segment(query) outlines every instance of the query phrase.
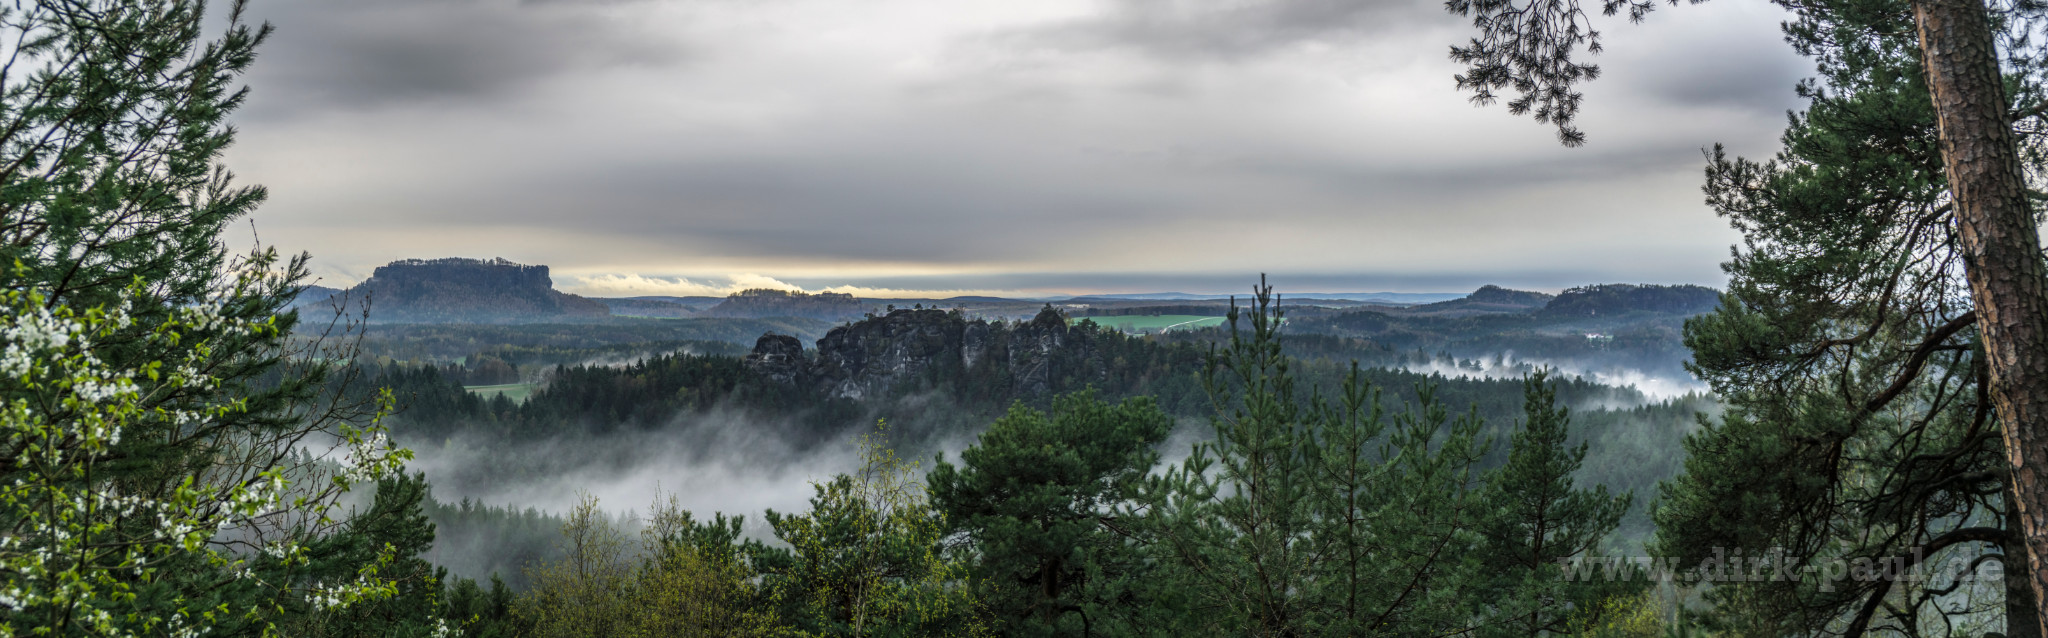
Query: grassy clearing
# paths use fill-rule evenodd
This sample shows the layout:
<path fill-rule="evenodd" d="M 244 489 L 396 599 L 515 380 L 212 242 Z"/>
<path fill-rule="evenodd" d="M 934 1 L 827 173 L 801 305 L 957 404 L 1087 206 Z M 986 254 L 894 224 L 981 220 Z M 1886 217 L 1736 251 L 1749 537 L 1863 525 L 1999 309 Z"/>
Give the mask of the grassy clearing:
<path fill-rule="evenodd" d="M 465 389 L 487 400 L 502 395 L 516 403 L 522 402 L 529 397 L 537 384 L 527 383 L 519 384 L 486 385 L 478 386 L 465 386 Z"/>
<path fill-rule="evenodd" d="M 1216 316 L 1174 315 L 1150 315 L 1148 316 L 1113 316 L 1076 318 L 1072 321 L 1077 323 L 1082 320 L 1091 320 L 1100 325 L 1131 333 L 1156 333 L 1171 330 L 1181 330 L 1217 326 L 1224 323 L 1225 317 Z"/>

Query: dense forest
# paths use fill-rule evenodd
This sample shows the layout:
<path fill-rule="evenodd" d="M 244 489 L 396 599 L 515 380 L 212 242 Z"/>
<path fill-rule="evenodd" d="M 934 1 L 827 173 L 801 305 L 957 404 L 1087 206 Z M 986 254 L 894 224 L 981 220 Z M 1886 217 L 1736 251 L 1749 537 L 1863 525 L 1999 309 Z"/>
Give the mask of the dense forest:
<path fill-rule="evenodd" d="M 695 431 L 736 420 L 793 448 L 792 453 L 843 443 L 886 421 L 890 429 L 876 441 L 913 458 L 926 455 L 944 438 L 981 430 L 1015 409 L 1048 410 L 1080 392 L 1114 403 L 1144 398 L 1174 429 L 1198 431 L 1215 409 L 1202 372 L 1211 353 L 1193 344 L 1132 336 L 1083 322 L 1066 332 L 1058 372 L 1041 388 L 1016 384 L 1007 366 L 985 365 L 963 370 L 959 360 L 930 362 L 921 370 L 899 371 L 885 391 L 854 399 L 832 395 L 823 388 L 780 383 L 742 356 L 667 352 L 624 363 L 560 365 L 545 375 L 548 380 L 521 403 L 502 396 L 487 399 L 465 390 L 464 383 L 499 359 L 485 354 L 467 358 L 479 367 L 400 363 L 363 369 L 377 387 L 391 387 L 402 408 L 388 420 L 395 439 L 430 457 L 455 451 L 497 459 L 438 472 L 434 482 L 451 493 L 473 493 L 486 486 L 536 482 L 573 473 L 594 460 L 566 449 L 588 449 L 604 440 L 653 433 L 689 437 Z M 1565 377 L 1545 384 L 1560 405 L 1580 406 L 1569 441 L 1590 446 L 1580 480 L 1622 491 L 1647 494 L 1678 465 L 1678 442 L 1714 404 L 1703 395 L 1653 403 L 1637 393 Z M 1389 407 L 1425 403 L 1454 406 L 1481 425 L 1478 437 L 1505 441 L 1523 414 L 1525 388 L 1520 380 L 1432 375 L 1385 368 L 1355 369 L 1332 358 L 1298 360 L 1288 373 L 1306 388 L 1340 388 L 1347 379 L 1376 387 Z M 486 522 L 537 516 L 466 504 L 428 512 L 453 546 L 434 550 L 438 561 L 473 579 L 496 576 L 519 591 L 529 584 L 522 561 L 553 546 L 553 536 L 529 524 L 502 526 Z M 1626 509 L 1610 542 L 1639 547 L 1650 531 L 1643 501 Z M 848 326 L 846 332 L 870 337 L 857 350 L 884 351 L 891 345 L 879 326 L 890 319 L 878 316 Z M 905 309 L 893 314 L 901 321 L 968 323 L 956 314 Z M 1507 448 L 1497 446 L 1477 454 L 1475 468 L 1494 469 L 1506 461 Z M 1313 392 L 1293 396 L 1303 410 L 1313 408 Z M 997 325 L 996 333 L 1028 332 L 1029 325 Z M 527 548 L 508 553 L 476 552 L 479 547 Z"/>
<path fill-rule="evenodd" d="M 1783 35 L 1816 65 L 1772 159 L 1708 152 L 1704 195 L 1744 238 L 1725 265 L 1728 288 L 1608 284 L 1541 293 L 1492 287 L 1436 304 L 1286 305 L 1262 279 L 1219 327 L 1136 336 L 1046 304 L 982 314 L 917 302 L 847 314 L 852 297 L 752 291 L 729 297 L 753 317 L 611 317 L 607 304 L 554 291 L 546 267 L 477 260 L 396 261 L 347 292 L 312 291 L 311 260 L 262 245 L 236 253 L 225 236 L 268 196 L 222 167 L 245 76 L 271 29 L 190 0 L 19 1 L 0 12 L 12 48 L 0 86 L 0 438 L 0 636 L 1451 636 L 2040 638 L 2048 589 L 2048 424 L 2048 292 L 2031 185 L 2048 171 L 2048 72 L 2035 39 L 2048 7 L 1939 0 L 1794 3 Z M 1452 51 L 1459 87 L 1545 123 L 1576 147 L 1580 84 L 1599 73 L 1571 56 L 1601 45 L 1577 3 L 1447 3 L 1479 33 Z M 1605 368 L 1683 376 L 1707 391 L 1655 394 L 1570 371 Z M 1640 20 L 1655 4 L 1618 1 L 1602 9 Z"/>
<path fill-rule="evenodd" d="M 1367 340 L 1379 349 L 1348 349 L 1341 355 L 1374 365 L 1396 366 L 1422 364 L 1438 359 L 1485 360 L 1509 356 L 1535 361 L 1578 366 L 1617 366 L 1665 376 L 1686 377 L 1683 366 L 1689 355 L 1681 336 L 1686 319 L 1713 310 L 1719 303 L 1719 292 L 1699 286 L 1658 286 L 1607 284 L 1568 289 L 1555 297 L 1489 287 L 1463 299 L 1401 309 L 1366 309 L 1305 318 L 1290 327 L 1290 339 L 1316 334 Z"/>
<path fill-rule="evenodd" d="M 652 503 L 634 520 L 618 520 L 591 500 L 561 518 L 464 503 L 427 509 L 454 547 L 435 549 L 436 560 L 468 571 L 526 565 L 517 573 L 450 578 L 449 600 L 489 600 L 488 590 L 512 602 L 467 619 L 473 631 L 548 631 L 556 622 L 631 627 L 680 622 L 712 633 L 785 626 L 834 634 L 868 622 L 872 631 L 923 634 L 1036 631 L 1135 633 L 1235 632 L 1257 626 L 1245 622 L 1345 624 L 1339 609 L 1306 594 L 1297 618 L 1260 619 L 1257 602 L 1214 565 L 1181 561 L 1216 550 L 1183 544 L 1176 526 L 1272 524 L 1233 518 L 1231 499 L 1200 480 L 1210 463 L 1245 464 L 1288 433 L 1271 429 L 1304 418 L 1350 429 L 1362 461 L 1378 465 L 1416 454 L 1398 473 L 1356 477 L 1358 494 L 1403 490 L 1445 501 L 1418 513 L 1409 530 L 1375 529 L 1372 535 L 1430 533 L 1410 541 L 1500 555 L 1501 564 L 1409 562 L 1375 566 L 1373 579 L 1423 578 L 1451 596 L 1436 602 L 1380 599 L 1373 611 L 1452 627 L 1500 611 L 1466 604 L 1481 590 L 1517 591 L 1510 548 L 1482 549 L 1481 519 L 1462 516 L 1511 484 L 1601 485 L 1593 491 L 1566 489 L 1559 498 L 1598 506 L 1574 520 L 1548 523 L 1578 536 L 1577 547 L 1548 549 L 1568 557 L 1608 546 L 1641 545 L 1649 533 L 1640 498 L 1678 462 L 1677 442 L 1708 403 L 1704 398 L 1656 403 L 1580 380 L 1445 379 L 1401 371 L 1287 361 L 1274 321 L 1255 320 L 1221 353 L 1138 338 L 1084 324 L 1067 343 L 1102 357 L 1103 367 L 1074 366 L 1043 395 L 1017 396 L 1012 384 L 967 374 L 905 375 L 890 395 L 853 400 L 795 392 L 732 356 L 669 354 L 621 366 L 566 366 L 523 403 L 480 399 L 428 367 L 395 367 L 379 373 L 413 403 L 394 418 L 393 436 L 448 437 L 452 428 L 489 430 L 493 441 L 586 441 L 635 429 L 688 428 L 689 413 L 741 409 L 764 416 L 835 415 L 806 423 L 809 431 L 776 435 L 860 440 L 862 471 L 819 484 L 808 514 L 761 513 L 773 542 L 752 541 L 729 511 L 702 520 L 670 500 Z M 958 453 L 964 465 L 918 463 L 911 455 L 930 419 L 959 420 L 978 417 L 979 442 Z M 1570 604 L 1611 606 L 1613 615 L 1575 620 L 1612 623 L 1657 608 L 1646 582 L 1585 585 Z M 1337 478 L 1269 476 L 1244 468 L 1223 470 L 1233 480 L 1294 486 L 1302 514 L 1338 504 L 1320 502 Z M 520 458 L 444 484 L 538 480 L 565 472 L 538 458 Z M 1079 453 L 1040 500 L 984 492 L 1051 469 L 1039 464 Z M 1161 447 L 1175 429 L 1217 430 L 1184 461 L 1164 462 Z M 1310 526 L 1255 551 L 1303 552 L 1334 539 Z M 1150 395 L 1165 380 L 1193 385 L 1194 400 L 1171 410 Z M 1288 577 L 1324 584 L 1323 569 L 1359 570 L 1355 563 L 1303 564 Z M 1564 608 L 1531 602 L 1524 612 L 1543 623 L 1564 623 Z M 863 581 L 844 561 L 879 561 L 878 581 Z M 960 578 L 987 583 L 988 591 L 921 587 Z M 1572 411 L 1565 405 L 1616 401 L 1637 405 L 1627 409 Z M 917 413 L 933 403 L 931 392 L 946 396 L 944 415 Z M 929 502 L 901 491 L 910 484 L 929 485 Z M 950 549 L 920 558 L 916 543 L 938 543 Z M 1261 412 L 1208 422 L 1218 409 Z M 1522 569 L 1557 570 L 1547 557 Z M 1130 507 L 1117 524 L 1101 517 Z M 846 598 L 849 586 L 876 596 Z"/>
<path fill-rule="evenodd" d="M 898 424 L 898 434 L 929 429 L 905 426 L 925 418 L 905 409 L 906 399 L 938 393 L 978 418 L 993 418 L 1016 402 L 1043 408 L 1054 396 L 1092 389 L 1111 399 L 1148 396 L 1168 414 L 1195 419 L 1213 411 L 1199 380 L 1210 341 L 1172 340 L 1132 336 L 1084 321 L 1068 330 L 1043 385 L 1021 385 L 1008 365 L 966 366 L 958 356 L 891 370 L 881 381 L 882 391 L 854 400 L 821 389 L 776 382 L 728 345 L 657 343 L 563 350 L 496 348 L 461 356 L 462 363 L 361 363 L 373 386 L 392 388 L 402 408 L 393 418 L 397 430 L 437 438 L 460 430 L 482 428 L 517 438 L 661 427 L 679 413 L 737 407 L 782 416 L 819 414 L 820 436 L 838 436 L 841 430 L 884 418 Z M 1520 411 L 1519 381 L 1419 373 L 1396 368 L 1364 368 L 1360 374 L 1398 400 L 1415 401 L 1418 387 L 1427 386 L 1449 404 L 1474 407 L 1489 420 L 1500 421 Z M 1317 335 L 1276 335 L 1296 364 L 1295 372 L 1308 386 L 1335 387 L 1358 352 L 1373 345 Z M 1554 381 L 1567 405 L 1632 407 L 1649 403 L 1641 394 L 1575 377 Z M 602 361 L 593 363 L 558 363 L 543 371 L 546 383 L 523 402 L 483 399 L 464 387 L 508 382 L 506 370 L 562 361 Z M 858 351 L 888 350 L 894 343 L 885 335 L 849 344 Z M 858 334 L 888 319 L 877 316 L 845 327 Z M 944 316 L 937 311 L 898 310 L 894 316 Z M 997 334 L 1025 325 L 996 323 Z M 635 346 L 652 356 L 633 357 Z"/>

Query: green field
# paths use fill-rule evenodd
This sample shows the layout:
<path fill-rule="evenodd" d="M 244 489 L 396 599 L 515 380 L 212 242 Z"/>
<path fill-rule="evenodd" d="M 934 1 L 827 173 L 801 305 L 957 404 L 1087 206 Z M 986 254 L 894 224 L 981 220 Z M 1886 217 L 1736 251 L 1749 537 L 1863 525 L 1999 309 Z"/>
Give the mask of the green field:
<path fill-rule="evenodd" d="M 537 384 L 525 383 L 521 384 L 486 385 L 480 386 L 465 386 L 465 389 L 486 399 L 490 399 L 502 395 L 515 402 L 522 402 L 528 398 Z"/>
<path fill-rule="evenodd" d="M 1071 321 L 1077 323 L 1083 320 L 1091 320 L 1100 325 L 1126 332 L 1143 333 L 1155 333 L 1169 330 L 1188 329 L 1217 326 L 1224 323 L 1225 317 L 1216 316 L 1171 315 L 1146 315 L 1142 316 L 1113 316 L 1076 318 Z"/>

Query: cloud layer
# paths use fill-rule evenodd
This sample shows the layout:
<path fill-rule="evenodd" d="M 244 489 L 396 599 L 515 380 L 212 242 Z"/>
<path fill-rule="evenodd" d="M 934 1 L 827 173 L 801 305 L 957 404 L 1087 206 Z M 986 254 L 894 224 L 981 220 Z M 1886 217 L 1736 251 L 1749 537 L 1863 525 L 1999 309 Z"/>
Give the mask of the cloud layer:
<path fill-rule="evenodd" d="M 1588 148 L 1560 149 L 1545 127 L 1496 109 L 1473 108 L 1453 89 L 1445 49 L 1468 29 L 1431 2 L 1308 0 L 1053 0 L 1025 3 L 966 0 L 691 0 L 264 0 L 252 12 L 279 29 L 248 79 L 255 91 L 228 164 L 274 194 L 257 219 L 267 241 L 313 252 L 331 281 L 348 281 L 393 258 L 491 254 L 549 266 L 583 290 L 726 290 L 728 273 L 750 273 L 811 290 L 843 286 L 904 291 L 1094 291 L 1132 286 L 1235 290 L 1260 271 L 1286 275 L 1319 289 L 1460 289 L 1488 281 L 1552 288 L 1595 281 L 1716 283 L 1732 233 L 1699 203 L 1699 149 L 1719 141 L 1748 156 L 1772 153 L 1794 81 L 1808 68 L 1779 41 L 1775 8 L 1728 2 L 1668 9 L 1641 26 L 1610 25 L 1604 78 L 1586 88 Z"/>

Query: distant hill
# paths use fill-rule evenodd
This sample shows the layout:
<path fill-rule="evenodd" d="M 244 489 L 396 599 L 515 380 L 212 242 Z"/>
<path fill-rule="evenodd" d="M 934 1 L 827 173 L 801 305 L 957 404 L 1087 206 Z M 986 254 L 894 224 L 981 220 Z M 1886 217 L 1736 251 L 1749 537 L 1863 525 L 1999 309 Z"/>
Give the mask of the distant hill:
<path fill-rule="evenodd" d="M 641 301 L 659 301 L 689 306 L 700 309 L 713 306 L 725 300 L 725 297 L 703 296 L 636 296 L 622 299 Z"/>
<path fill-rule="evenodd" d="M 1368 361 L 1405 361 L 1404 365 L 1439 356 L 1493 360 L 1504 357 L 1597 369 L 1617 367 L 1679 379 L 1690 379 L 1683 366 L 1690 354 L 1683 341 L 1683 324 L 1691 316 L 1714 310 L 1719 296 L 1714 289 L 1687 285 L 1673 286 L 1606 284 L 1572 288 L 1556 295 L 1486 286 L 1463 299 L 1406 308 L 1364 309 L 1297 319 L 1287 328 L 1301 343 L 1336 343 L 1313 341 L 1317 338 L 1354 339 L 1369 345 L 1344 351 L 1343 356 Z"/>
<path fill-rule="evenodd" d="M 333 298 L 357 305 L 366 297 L 371 303 L 370 321 L 382 323 L 529 323 L 601 318 L 611 315 L 604 303 L 554 290 L 547 265 L 521 265 L 502 259 L 483 260 L 462 258 L 398 260 L 376 269 L 370 278 Z"/>
<path fill-rule="evenodd" d="M 304 307 L 330 300 L 333 296 L 343 291 L 339 289 L 316 285 L 308 285 L 297 295 L 293 302 L 293 307 Z"/>
<path fill-rule="evenodd" d="M 1075 314 L 1082 317 L 1109 317 L 1132 316 L 1168 315 L 1207 316 L 1225 316 L 1229 308 L 1227 304 L 1205 304 L 1159 305 L 1134 306 L 1111 308 L 1087 308 Z"/>
<path fill-rule="evenodd" d="M 918 298 L 903 298 L 899 299 L 877 298 L 864 299 L 865 303 L 878 304 L 893 304 L 899 306 L 906 306 L 919 303 L 934 305 L 980 303 L 1039 303 L 1034 301 L 990 296 L 964 295 L 940 299 Z"/>
<path fill-rule="evenodd" d="M 838 293 L 810 293 L 768 289 L 751 289 L 735 293 L 722 302 L 698 314 L 702 317 L 745 318 L 783 317 L 806 318 L 835 321 L 862 317 L 864 307 L 861 301 L 850 295 Z"/>
<path fill-rule="evenodd" d="M 1165 292 L 1161 293 L 1126 293 L 1087 295 L 1075 296 L 1062 299 L 1054 298 L 1053 300 L 1074 303 L 1086 303 L 1102 301 L 1127 300 L 1203 300 L 1224 298 L 1228 295 L 1202 295 L 1174 292 Z"/>
<path fill-rule="evenodd" d="M 1490 313 L 1525 313 L 1540 309 L 1554 297 L 1546 293 L 1514 290 L 1492 285 L 1487 285 L 1462 298 L 1409 307 L 1408 311 L 1415 314 L 1464 315 Z"/>
<path fill-rule="evenodd" d="M 677 318 L 694 316 L 702 307 L 667 300 L 671 298 L 594 298 L 594 300 L 607 306 L 613 316 L 629 316 L 667 318 Z"/>
<path fill-rule="evenodd" d="M 1514 290 L 1487 284 L 1462 300 L 1471 303 L 1532 307 L 1544 305 L 1554 299 L 1553 295 L 1539 292 Z"/>
<path fill-rule="evenodd" d="M 1306 292 L 1302 293 L 1288 293 L 1283 296 L 1291 300 L 1330 300 L 1376 302 L 1406 305 L 1457 299 L 1462 296 L 1456 293 L 1420 293 L 1374 292 L 1352 293 Z M 1122 300 L 1169 301 L 1226 300 L 1232 294 L 1196 294 L 1173 292 L 1160 293 L 1127 293 L 1088 295 L 1054 300 L 1072 303 L 1086 303 Z M 1237 292 L 1236 297 L 1243 299 L 1249 295 Z"/>
<path fill-rule="evenodd" d="M 1719 303 L 1719 292 L 1713 289 L 1694 285 L 1667 286 L 1622 284 L 1600 284 L 1567 289 L 1535 313 L 1540 317 L 1564 319 L 1620 315 L 1635 312 L 1676 315 L 1692 315 L 1712 311 Z"/>

